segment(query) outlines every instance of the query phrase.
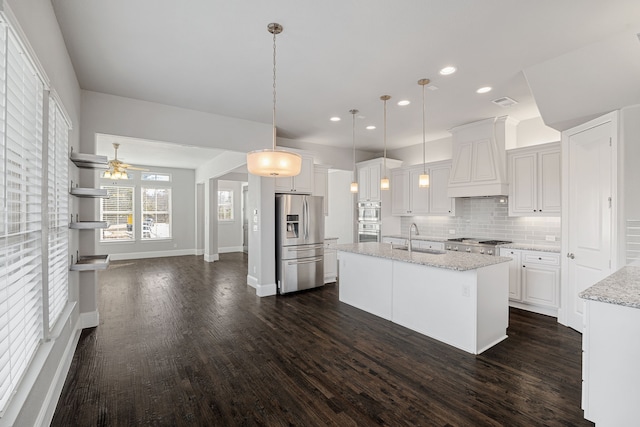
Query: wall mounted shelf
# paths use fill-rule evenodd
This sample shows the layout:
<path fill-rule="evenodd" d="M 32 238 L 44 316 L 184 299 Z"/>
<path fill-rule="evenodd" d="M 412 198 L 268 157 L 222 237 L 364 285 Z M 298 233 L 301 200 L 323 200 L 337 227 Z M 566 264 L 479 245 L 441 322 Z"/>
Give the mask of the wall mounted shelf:
<path fill-rule="evenodd" d="M 70 269 L 72 271 L 88 271 L 103 270 L 108 268 L 110 259 L 109 255 L 78 256 L 75 264 L 73 261 L 73 254 L 72 257 L 72 261 Z"/>
<path fill-rule="evenodd" d="M 107 156 L 98 155 L 92 154 L 76 153 L 71 150 L 70 156 L 70 160 L 78 167 L 88 169 L 108 169 L 108 160 Z"/>
<path fill-rule="evenodd" d="M 69 229 L 77 229 L 81 230 L 86 229 L 104 229 L 108 227 L 108 223 L 105 221 L 74 221 L 69 224 Z"/>
<path fill-rule="evenodd" d="M 106 189 L 91 188 L 72 187 L 69 193 L 77 197 L 98 198 L 109 198 L 109 196 Z"/>

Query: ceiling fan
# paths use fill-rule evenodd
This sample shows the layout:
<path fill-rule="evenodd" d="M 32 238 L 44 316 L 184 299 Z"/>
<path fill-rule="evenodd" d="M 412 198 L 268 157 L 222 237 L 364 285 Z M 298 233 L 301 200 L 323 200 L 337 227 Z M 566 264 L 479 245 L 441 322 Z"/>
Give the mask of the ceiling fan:
<path fill-rule="evenodd" d="M 129 164 L 125 163 L 118 159 L 117 154 L 120 143 L 112 143 L 115 151 L 114 159 L 108 161 L 108 165 L 109 169 L 103 173 L 103 178 L 112 179 L 128 179 L 129 177 L 126 170 L 148 171 L 148 169 L 141 168 L 133 166 Z"/>

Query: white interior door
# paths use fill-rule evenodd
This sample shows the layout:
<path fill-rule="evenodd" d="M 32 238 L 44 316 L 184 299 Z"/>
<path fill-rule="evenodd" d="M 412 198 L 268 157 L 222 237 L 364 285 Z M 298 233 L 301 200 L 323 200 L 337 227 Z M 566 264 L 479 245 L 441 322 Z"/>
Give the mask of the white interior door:
<path fill-rule="evenodd" d="M 568 159 L 567 194 L 568 205 L 563 206 L 567 210 L 563 226 L 568 229 L 566 258 L 563 266 L 567 271 L 565 283 L 567 287 L 563 307 L 566 312 L 566 324 L 581 332 L 583 328 L 584 301 L 578 297 L 579 293 L 612 273 L 613 237 L 612 231 L 613 219 L 611 200 L 613 189 L 612 171 L 615 170 L 611 141 L 616 131 L 615 124 L 610 119 L 584 129 L 577 128 L 573 131 L 567 131 L 565 144 Z"/>

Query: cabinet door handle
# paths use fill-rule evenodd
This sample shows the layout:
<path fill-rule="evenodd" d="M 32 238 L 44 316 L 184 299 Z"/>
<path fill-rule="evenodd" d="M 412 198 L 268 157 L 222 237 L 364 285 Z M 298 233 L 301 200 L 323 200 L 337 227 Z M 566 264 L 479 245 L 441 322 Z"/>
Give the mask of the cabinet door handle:
<path fill-rule="evenodd" d="M 526 265 L 523 265 L 523 268 L 526 268 Z"/>
<path fill-rule="evenodd" d="M 567 253 L 567 257 L 571 259 L 574 259 L 575 257 L 576 256 L 572 253 Z"/>

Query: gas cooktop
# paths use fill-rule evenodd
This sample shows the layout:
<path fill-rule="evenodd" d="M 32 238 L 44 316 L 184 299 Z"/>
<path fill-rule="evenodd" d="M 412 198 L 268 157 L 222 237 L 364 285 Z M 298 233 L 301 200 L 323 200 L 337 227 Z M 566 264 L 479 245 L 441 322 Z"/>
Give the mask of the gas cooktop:
<path fill-rule="evenodd" d="M 512 243 L 511 241 L 497 240 L 486 240 L 479 238 L 473 238 L 462 237 L 458 238 L 451 238 L 447 240 L 450 242 L 456 242 L 470 244 L 481 244 L 493 246 Z"/>

